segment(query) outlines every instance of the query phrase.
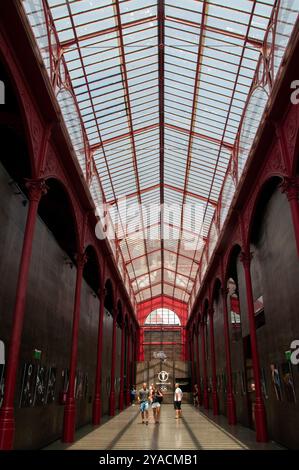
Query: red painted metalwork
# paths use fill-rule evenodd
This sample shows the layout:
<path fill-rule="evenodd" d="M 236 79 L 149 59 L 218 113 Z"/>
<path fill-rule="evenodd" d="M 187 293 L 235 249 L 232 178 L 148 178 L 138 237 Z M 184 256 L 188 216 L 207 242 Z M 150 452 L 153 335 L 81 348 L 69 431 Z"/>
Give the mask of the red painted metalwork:
<path fill-rule="evenodd" d="M 201 57 L 204 44 L 204 33 L 202 28 L 200 35 L 197 57 L 197 61 L 195 77 L 193 95 L 193 100 L 190 126 L 188 147 L 187 156 L 185 175 L 184 182 L 184 194 L 187 189 L 190 168 L 192 155 L 192 147 L 193 135 L 195 124 L 195 119 L 197 107 L 198 88 L 198 84 L 200 79 L 202 59 Z M 179 239 L 177 252 L 179 253 L 180 251 L 182 234 L 182 230 L 184 218 L 184 206 L 186 199 L 185 193 L 183 196 L 182 205 L 180 225 L 181 226 L 180 235 Z M 206 0 L 203 0 L 202 13 L 202 24 L 205 24 L 208 5 Z M 175 271 L 178 272 L 178 257 L 177 255 Z M 174 295 L 175 286 L 173 288 L 173 293 Z"/>
<path fill-rule="evenodd" d="M 260 365 L 257 341 L 254 306 L 250 268 L 252 255 L 248 252 L 242 252 L 241 256 L 241 260 L 243 264 L 245 276 L 246 292 L 249 325 L 250 331 L 250 339 L 252 358 L 252 363 L 254 375 L 255 387 L 255 403 L 254 407 L 256 431 L 256 438 L 258 442 L 268 442 L 265 407 L 262 394 L 261 379 Z"/>
<path fill-rule="evenodd" d="M 211 358 L 212 380 L 212 392 L 213 410 L 213 414 L 218 416 L 219 412 L 219 406 L 217 390 L 217 386 L 216 365 L 215 344 L 214 329 L 214 321 L 213 314 L 214 316 L 214 311 L 211 307 L 208 312 L 209 317 L 210 335 L 210 346 Z"/>
<path fill-rule="evenodd" d="M 29 206 L 24 236 L 23 245 L 19 270 L 15 305 L 14 310 L 9 352 L 7 366 L 3 404 L 0 410 L 0 449 L 5 450 L 12 450 L 15 431 L 14 404 L 14 400 L 16 384 L 16 380 L 19 362 L 19 358 L 21 339 L 23 327 L 28 279 L 31 257 L 35 226 L 37 217 L 37 211 L 41 197 L 46 193 L 46 182 L 42 179 L 36 180 L 28 180 L 26 184 L 28 190 L 29 202 Z"/>
<path fill-rule="evenodd" d="M 71 351 L 69 373 L 69 384 L 64 412 L 63 435 L 63 442 L 67 443 L 71 443 L 74 441 L 76 412 L 75 393 L 75 386 L 78 351 L 78 341 L 79 331 L 80 313 L 81 291 L 83 276 L 83 272 L 84 266 L 87 260 L 85 253 L 78 253 L 76 261 L 77 267 L 74 306 L 73 321 L 72 330 Z"/>
<path fill-rule="evenodd" d="M 144 238 L 143 243 L 145 251 L 146 257 L 146 263 L 149 272 L 149 264 L 147 252 L 147 245 L 145 239 L 146 239 L 144 227 L 144 220 L 142 208 L 142 202 L 140 194 L 140 186 L 138 170 L 137 165 L 137 157 L 134 136 L 133 131 L 134 131 L 129 90 L 127 70 L 124 45 L 122 26 L 121 15 L 120 11 L 119 0 L 115 0 L 114 6 L 116 14 L 119 37 L 118 36 L 119 43 L 119 47 L 121 58 L 121 63 L 122 69 L 126 103 L 127 105 L 127 114 L 128 124 L 130 131 L 130 136 L 132 148 L 132 157 L 137 189 L 138 191 L 138 199 L 140 206 L 141 223 L 144 234 Z"/>

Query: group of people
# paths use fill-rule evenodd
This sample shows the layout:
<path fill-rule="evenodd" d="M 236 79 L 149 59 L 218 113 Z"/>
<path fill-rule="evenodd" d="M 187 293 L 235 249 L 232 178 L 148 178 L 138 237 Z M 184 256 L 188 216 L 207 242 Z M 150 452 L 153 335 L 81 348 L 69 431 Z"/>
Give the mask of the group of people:
<path fill-rule="evenodd" d="M 142 424 L 148 425 L 149 419 L 149 412 L 150 406 L 153 413 L 154 423 L 159 424 L 160 420 L 160 416 L 161 406 L 163 399 L 163 394 L 160 388 L 152 384 L 148 390 L 147 384 L 143 383 L 142 387 L 139 391 L 137 397 L 140 409 L 141 416 L 142 420 Z M 174 406 L 176 413 L 176 419 L 180 418 L 182 415 L 181 405 L 183 393 L 178 383 L 175 384 L 174 399 Z"/>

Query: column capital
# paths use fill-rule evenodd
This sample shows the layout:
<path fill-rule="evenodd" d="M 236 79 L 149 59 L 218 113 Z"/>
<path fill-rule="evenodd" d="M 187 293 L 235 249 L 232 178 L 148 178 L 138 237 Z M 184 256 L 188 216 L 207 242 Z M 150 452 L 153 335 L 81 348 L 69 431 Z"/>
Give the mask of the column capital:
<path fill-rule="evenodd" d="M 244 267 L 250 267 L 251 261 L 253 257 L 253 253 L 248 251 L 243 251 L 240 256 L 240 260 L 242 263 Z"/>
<path fill-rule="evenodd" d="M 39 202 L 42 196 L 46 194 L 48 189 L 47 185 L 46 184 L 46 180 L 42 178 L 37 178 L 39 179 L 25 179 L 25 185 L 28 190 L 28 196 L 30 201 Z"/>
<path fill-rule="evenodd" d="M 294 177 L 285 177 L 283 181 L 280 185 L 279 188 L 280 188 L 282 193 L 285 193 L 289 201 L 294 200 L 298 200 L 299 198 L 299 182 L 298 178 Z"/>

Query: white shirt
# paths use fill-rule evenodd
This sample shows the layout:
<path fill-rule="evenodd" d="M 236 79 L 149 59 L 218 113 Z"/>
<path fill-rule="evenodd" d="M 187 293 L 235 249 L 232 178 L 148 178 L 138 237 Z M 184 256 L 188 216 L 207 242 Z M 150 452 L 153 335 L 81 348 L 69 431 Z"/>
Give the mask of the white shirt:
<path fill-rule="evenodd" d="M 174 401 L 182 401 L 183 392 L 182 391 L 179 387 L 175 389 L 174 397 Z"/>

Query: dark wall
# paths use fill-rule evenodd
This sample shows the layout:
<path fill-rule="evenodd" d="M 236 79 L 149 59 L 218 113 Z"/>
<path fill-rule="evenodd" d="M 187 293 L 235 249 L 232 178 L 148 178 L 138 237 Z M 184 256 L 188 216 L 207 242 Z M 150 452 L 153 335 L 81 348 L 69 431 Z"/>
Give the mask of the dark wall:
<path fill-rule="evenodd" d="M 39 218 L 36 225 L 27 296 L 25 317 L 20 356 L 20 360 L 15 401 L 16 413 L 16 448 L 39 448 L 61 436 L 63 417 L 63 406 L 58 399 L 63 388 L 63 373 L 69 366 L 70 348 L 76 268 L 66 263 L 66 254 L 61 250 L 53 236 L 43 222 Z M 0 165 L 0 274 L 1 278 L 0 289 L 0 339 L 4 341 L 6 354 L 8 350 L 18 270 L 28 205 L 23 206 L 24 196 L 16 194 L 16 188 L 8 184 L 11 178 Z M 77 389 L 77 427 L 90 422 L 94 387 L 99 306 L 99 300 L 92 295 L 92 289 L 83 281 L 82 292 L 79 343 Z M 19 407 L 21 386 L 23 378 L 23 367 L 25 363 L 48 368 L 52 367 L 56 369 L 55 399 L 53 403 L 31 405 Z M 104 342 L 103 375 L 110 374 L 112 323 L 110 318 L 104 322 Z M 41 359 L 36 361 L 33 357 L 34 348 L 42 351 Z M 107 413 L 107 394 L 103 393 L 104 412 Z M 105 391 L 105 377 L 103 381 Z"/>
<path fill-rule="evenodd" d="M 254 243 L 251 248 L 253 252 L 252 269 L 253 295 L 255 300 L 263 294 L 264 302 L 265 324 L 257 329 L 258 346 L 262 370 L 265 377 L 265 391 L 264 395 L 267 415 L 268 427 L 270 438 L 275 440 L 290 448 L 299 448 L 299 371 L 298 366 L 290 366 L 297 402 L 292 401 L 292 394 L 283 382 L 283 370 L 289 366 L 284 352 L 290 350 L 291 341 L 299 338 L 299 327 L 298 316 L 299 294 L 298 284 L 299 274 L 299 266 L 289 205 L 286 197 L 277 188 L 262 210 L 262 217 L 259 217 L 258 224 L 254 230 Z M 249 334 L 244 278 L 242 265 L 239 261 L 237 264 L 242 323 L 243 337 Z M 277 399 L 270 370 L 270 364 L 275 364 L 279 372 L 281 385 L 281 401 Z"/>
<path fill-rule="evenodd" d="M 110 392 L 111 370 L 112 346 L 113 320 L 112 314 L 109 314 L 107 310 L 105 310 L 103 322 L 103 349 L 102 356 L 103 364 L 105 365 L 102 369 L 102 382 L 101 386 L 102 392 L 102 414 L 109 414 L 109 398 Z"/>
<path fill-rule="evenodd" d="M 223 312 L 223 308 L 222 301 L 219 291 L 214 301 L 213 307 L 214 311 L 214 324 L 215 346 L 216 369 L 217 381 L 217 388 L 219 404 L 219 409 L 220 413 L 226 415 L 227 413 L 226 405 L 226 401 L 225 382 L 224 377 L 226 377 L 226 367 L 225 350 L 224 331 Z"/>

